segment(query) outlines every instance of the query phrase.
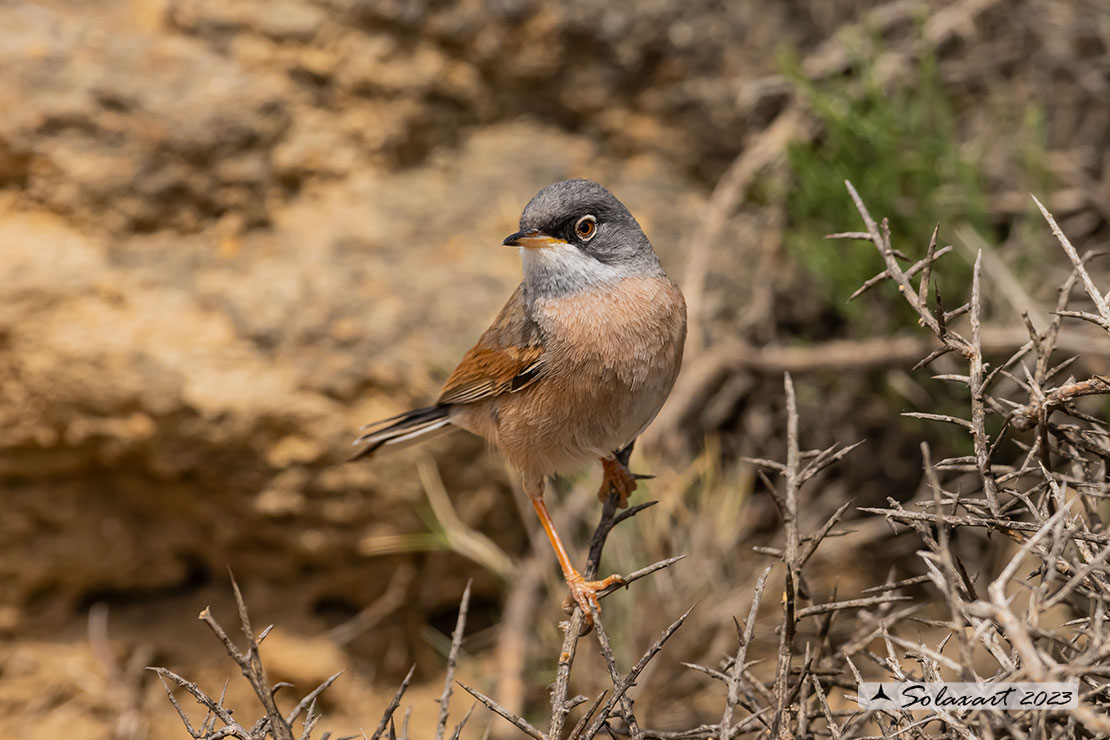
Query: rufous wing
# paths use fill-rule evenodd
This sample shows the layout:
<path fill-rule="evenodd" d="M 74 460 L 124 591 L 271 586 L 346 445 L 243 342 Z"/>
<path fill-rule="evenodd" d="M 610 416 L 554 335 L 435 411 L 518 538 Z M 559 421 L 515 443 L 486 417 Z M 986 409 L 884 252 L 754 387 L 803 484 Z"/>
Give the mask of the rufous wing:
<path fill-rule="evenodd" d="M 446 382 L 438 400 L 439 404 L 469 404 L 501 394 L 519 391 L 538 380 L 544 372 L 544 348 L 542 334 L 536 324 L 529 317 L 522 283 L 509 299 L 490 327 L 467 353 Z"/>

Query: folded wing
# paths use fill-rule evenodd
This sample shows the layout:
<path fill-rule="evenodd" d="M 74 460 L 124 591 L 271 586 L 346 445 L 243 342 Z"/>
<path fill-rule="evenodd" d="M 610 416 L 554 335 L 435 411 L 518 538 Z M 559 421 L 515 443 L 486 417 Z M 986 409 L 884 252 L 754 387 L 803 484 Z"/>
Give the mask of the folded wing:
<path fill-rule="evenodd" d="M 443 405 L 469 404 L 501 394 L 520 391 L 538 380 L 544 373 L 544 349 L 542 333 L 534 321 L 529 317 L 522 283 L 512 295 L 490 327 L 467 353 L 446 382 L 437 403 Z"/>

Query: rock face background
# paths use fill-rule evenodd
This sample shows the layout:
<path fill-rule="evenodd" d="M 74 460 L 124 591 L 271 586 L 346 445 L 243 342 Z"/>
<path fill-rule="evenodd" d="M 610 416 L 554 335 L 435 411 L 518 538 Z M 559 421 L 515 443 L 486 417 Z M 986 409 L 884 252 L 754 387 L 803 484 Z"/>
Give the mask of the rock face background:
<path fill-rule="evenodd" d="M 476 577 L 478 627 L 499 621 L 501 581 L 441 547 L 410 547 L 402 536 L 428 531 L 427 506 L 412 454 L 342 465 L 359 424 L 426 402 L 518 281 L 518 257 L 497 246 L 537 188 L 568 176 L 587 176 L 607 183 L 641 219 L 672 275 L 685 272 L 684 239 L 698 227 L 717 176 L 783 108 L 790 94 L 774 61 L 781 44 L 813 50 L 872 3 L 589 2 L 332 0 L 0 2 L 0 628 L 0 737 L 109 737 L 128 716 L 151 738 L 181 734 L 156 685 L 125 693 L 86 639 L 90 606 L 107 604 L 116 663 L 154 661 L 218 683 L 227 671 L 192 614 L 207 603 L 227 610 L 226 568 L 232 568 L 262 620 L 277 623 L 272 671 L 300 683 L 352 668 L 327 710 L 354 728 L 376 716 L 378 682 L 394 680 L 416 658 L 423 677 L 434 676 L 440 661 L 428 632 L 448 632 L 463 581 Z M 460 516 L 514 557 L 526 553 L 529 539 L 512 498 L 513 479 L 480 443 L 459 434 L 429 447 Z M 759 216 L 725 230 L 712 282 L 729 286 L 716 308 L 742 304 L 762 277 L 754 269 Z M 415 572 L 391 618 L 343 643 L 319 636 L 376 602 L 402 566 Z M 1094 95 L 1107 89 L 1105 58 L 1089 72 Z M 1105 121 L 1086 128 L 1086 143 L 1104 142 Z"/>

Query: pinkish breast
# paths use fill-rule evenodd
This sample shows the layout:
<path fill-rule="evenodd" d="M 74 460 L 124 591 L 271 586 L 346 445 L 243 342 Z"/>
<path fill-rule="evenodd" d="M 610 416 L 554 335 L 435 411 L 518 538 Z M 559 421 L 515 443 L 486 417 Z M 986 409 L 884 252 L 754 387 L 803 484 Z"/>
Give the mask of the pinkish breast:
<path fill-rule="evenodd" d="M 545 376 L 535 387 L 499 402 L 498 443 L 512 459 L 521 457 L 534 472 L 550 475 L 570 471 L 589 459 L 609 455 L 637 437 L 656 415 L 674 384 L 681 361 L 686 326 L 685 303 L 677 286 L 665 278 L 627 278 L 609 286 L 562 297 L 536 300 L 533 314 L 545 337 Z"/>

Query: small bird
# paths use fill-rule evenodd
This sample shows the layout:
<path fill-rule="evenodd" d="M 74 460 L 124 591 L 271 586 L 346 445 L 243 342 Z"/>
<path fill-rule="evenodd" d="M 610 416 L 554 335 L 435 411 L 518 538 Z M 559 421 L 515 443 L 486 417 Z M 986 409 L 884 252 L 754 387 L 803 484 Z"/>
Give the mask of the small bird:
<path fill-rule="evenodd" d="M 355 444 L 361 446 L 352 459 L 368 456 L 381 449 L 405 445 L 457 427 L 474 433 L 498 448 L 515 468 L 553 546 L 573 600 L 590 623 L 592 607 L 600 611 L 596 592 L 623 580 L 618 576 L 587 582 L 573 566 L 544 503 L 544 487 L 548 478 L 574 471 L 591 459 L 600 459 L 603 469 L 602 502 L 615 490 L 622 509 L 638 478 L 626 468 L 626 451 L 655 417 L 672 389 L 680 367 L 686 331 L 686 307 L 680 288 L 667 276 L 638 222 L 621 202 L 600 184 L 580 179 L 555 183 L 540 190 L 524 208 L 517 231 L 504 239 L 503 245 L 522 248 L 523 280 L 493 322 L 448 378 L 435 404 L 367 425 Z"/>

